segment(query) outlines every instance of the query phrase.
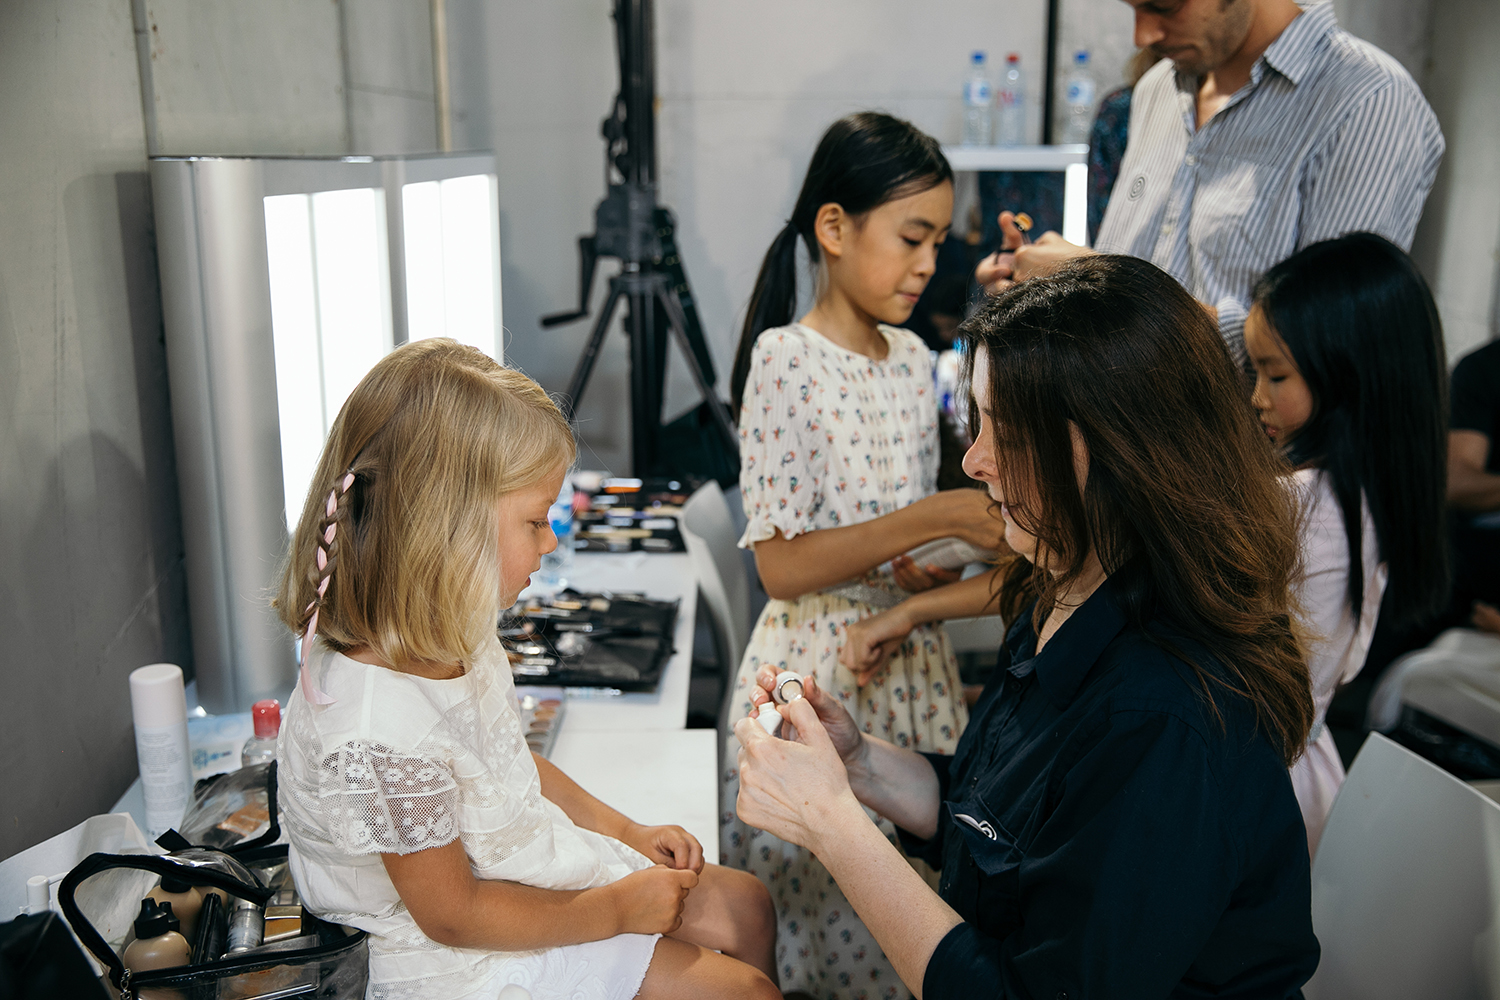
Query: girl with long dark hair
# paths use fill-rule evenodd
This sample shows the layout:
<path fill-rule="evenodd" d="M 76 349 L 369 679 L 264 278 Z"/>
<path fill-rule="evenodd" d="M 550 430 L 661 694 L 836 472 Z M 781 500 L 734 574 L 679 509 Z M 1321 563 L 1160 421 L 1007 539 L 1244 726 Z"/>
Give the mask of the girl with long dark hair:
<path fill-rule="evenodd" d="M 933 272 L 938 245 L 948 232 L 952 207 L 952 173 L 935 140 L 905 122 L 883 114 L 861 112 L 832 124 L 816 149 L 791 217 L 766 254 L 749 307 L 731 382 L 741 437 L 741 489 L 748 525 L 740 544 L 751 549 L 770 600 L 756 625 L 740 666 L 731 717 L 749 712 L 755 676 L 763 668 L 812 675 L 846 704 L 862 728 L 903 746 L 950 753 L 967 718 L 955 658 L 940 626 L 918 630 L 891 658 L 886 670 L 861 690 L 836 660 L 842 632 L 849 625 L 933 581 L 902 555 L 930 540 L 957 535 L 987 550 L 998 546 L 1001 526 L 979 490 L 934 492 L 938 465 L 938 411 L 929 351 L 917 336 L 894 325 L 906 321 Z M 730 765 L 724 776 L 725 823 L 722 839 L 725 863 L 754 872 L 770 888 L 778 915 L 777 963 L 782 988 L 825 998 L 846 996 L 896 997 L 903 988 L 888 963 L 814 854 L 743 823 L 728 809 L 738 792 L 738 772 Z M 797 244 L 804 245 L 818 274 L 814 306 L 795 323 Z"/>
<path fill-rule="evenodd" d="M 1448 572 L 1444 533 L 1447 445 L 1446 361 L 1441 326 L 1431 294 L 1413 262 L 1400 248 L 1376 234 L 1358 233 L 1309 246 L 1270 270 L 1257 287 L 1244 338 L 1257 378 L 1252 399 L 1265 429 L 1297 470 L 1292 474 L 1302 502 L 1302 565 L 1296 589 L 1307 625 L 1310 673 L 1316 714 L 1312 741 L 1292 775 L 1313 852 L 1345 772 L 1324 717 L 1337 688 L 1355 677 L 1365 662 L 1379 617 L 1388 617 L 1387 627 L 1421 626 L 1446 608 Z"/>
<path fill-rule="evenodd" d="M 1310 914 L 1310 865 L 1304 829 L 1287 771 L 1303 751 L 1313 714 L 1306 665 L 1294 624 L 1291 591 L 1298 561 L 1295 496 L 1282 484 L 1283 465 L 1244 404 L 1241 379 L 1212 321 L 1180 285 L 1151 263 L 1132 257 L 1097 254 L 1016 285 L 963 324 L 981 426 L 964 464 L 1002 507 L 1007 542 L 1017 554 L 999 588 L 1002 605 L 1021 605 L 997 665 L 953 756 L 919 754 L 867 734 L 813 678 L 785 709 L 796 739 L 773 739 L 752 718 L 738 721 L 741 816 L 816 852 L 916 997 L 1296 998 L 1318 962 Z M 897 823 L 905 847 L 942 868 L 937 892 L 917 876 L 869 819 L 866 808 Z M 754 701 L 763 705 L 772 677 L 764 671 Z"/>

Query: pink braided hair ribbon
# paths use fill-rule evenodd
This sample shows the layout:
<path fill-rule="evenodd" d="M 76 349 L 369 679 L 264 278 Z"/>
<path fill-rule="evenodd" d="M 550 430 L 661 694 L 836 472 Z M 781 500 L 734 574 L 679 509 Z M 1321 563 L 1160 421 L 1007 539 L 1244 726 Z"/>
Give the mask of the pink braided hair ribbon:
<path fill-rule="evenodd" d="M 323 691 L 313 682 L 307 663 L 312 643 L 316 635 L 319 611 L 332 574 L 323 573 L 328 563 L 327 547 L 331 545 L 336 535 L 337 523 L 330 523 L 322 534 L 316 555 L 317 566 L 322 575 L 317 588 L 317 595 L 304 611 L 311 610 L 311 615 L 300 642 L 300 681 L 303 695 L 311 703 L 317 705 L 333 704 L 336 700 Z M 326 505 L 326 517 L 331 518 L 336 514 L 339 495 L 348 490 L 356 478 L 351 471 L 343 479 L 338 487 L 330 491 Z"/>

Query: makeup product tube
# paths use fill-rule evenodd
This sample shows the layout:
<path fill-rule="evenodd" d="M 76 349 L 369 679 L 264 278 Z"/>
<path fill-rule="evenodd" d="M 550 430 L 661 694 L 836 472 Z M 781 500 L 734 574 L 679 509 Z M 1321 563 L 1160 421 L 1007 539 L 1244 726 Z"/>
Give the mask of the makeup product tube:
<path fill-rule="evenodd" d="M 129 674 L 130 693 L 140 775 L 144 792 L 147 834 L 154 839 L 180 823 L 186 808 L 192 783 L 191 779 L 182 670 L 175 664 L 157 663 L 141 667 Z"/>
<path fill-rule="evenodd" d="M 263 910 L 251 900 L 237 898 L 234 902 L 227 933 L 227 954 L 237 954 L 259 946 L 263 943 L 264 931 L 264 919 Z"/>
<path fill-rule="evenodd" d="M 227 929 L 227 913 L 219 895 L 211 894 L 206 896 L 199 914 L 197 930 L 193 947 L 191 964 L 198 965 L 216 961 L 224 955 Z"/>

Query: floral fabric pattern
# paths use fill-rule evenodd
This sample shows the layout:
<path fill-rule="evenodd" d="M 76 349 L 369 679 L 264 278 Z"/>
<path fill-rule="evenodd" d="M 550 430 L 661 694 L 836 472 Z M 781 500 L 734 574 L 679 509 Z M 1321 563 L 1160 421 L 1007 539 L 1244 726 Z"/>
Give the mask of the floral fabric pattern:
<path fill-rule="evenodd" d="M 899 509 L 934 491 L 938 461 L 937 411 L 930 355 L 924 343 L 908 331 L 882 327 L 890 351 L 883 362 L 845 351 L 808 327 L 798 325 L 767 331 L 757 340 L 741 413 L 741 489 L 748 525 L 740 544 L 746 548 L 771 537 L 864 522 Z M 847 625 L 879 609 L 834 593 L 812 593 L 795 600 L 770 600 L 759 618 L 737 674 L 731 720 L 748 713 L 754 677 L 763 664 L 816 676 L 823 689 L 836 693 L 864 731 L 917 751 L 952 753 L 967 717 L 954 656 L 941 626 L 918 628 L 893 657 L 888 670 L 861 690 L 836 659 Z M 778 917 L 777 963 L 782 991 L 801 990 L 822 1000 L 895 1000 L 910 994 L 827 870 L 810 852 L 741 823 L 733 810 L 738 791 L 737 740 L 729 736 L 722 777 L 721 863 L 755 873 L 770 889 Z M 899 594 L 889 573 L 874 569 L 859 582 Z M 895 842 L 894 827 L 880 819 L 882 830 Z M 931 881 L 931 874 L 919 861 L 912 864 Z"/>

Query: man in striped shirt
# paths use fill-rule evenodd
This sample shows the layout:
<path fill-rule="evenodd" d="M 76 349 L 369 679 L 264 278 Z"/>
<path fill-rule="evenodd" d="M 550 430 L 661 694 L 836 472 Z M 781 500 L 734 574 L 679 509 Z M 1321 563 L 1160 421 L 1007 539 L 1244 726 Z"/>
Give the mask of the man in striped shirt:
<path fill-rule="evenodd" d="M 1331 2 L 1301 8 L 1291 0 L 1126 0 L 1135 10 L 1135 42 L 1163 58 L 1141 78 L 1134 92 L 1127 150 L 1096 241 L 1097 251 L 1125 253 L 1148 259 L 1173 275 L 1214 315 L 1234 355 L 1243 362 L 1243 325 L 1254 284 L 1267 269 L 1306 245 L 1353 231 L 1373 231 L 1408 249 L 1445 147 L 1438 122 L 1413 79 L 1391 56 L 1338 28 Z M 1046 270 L 1087 251 L 1050 232 L 1025 247 L 1008 213 L 1000 216 L 1009 251 L 983 261 L 975 275 L 991 291 Z"/>

